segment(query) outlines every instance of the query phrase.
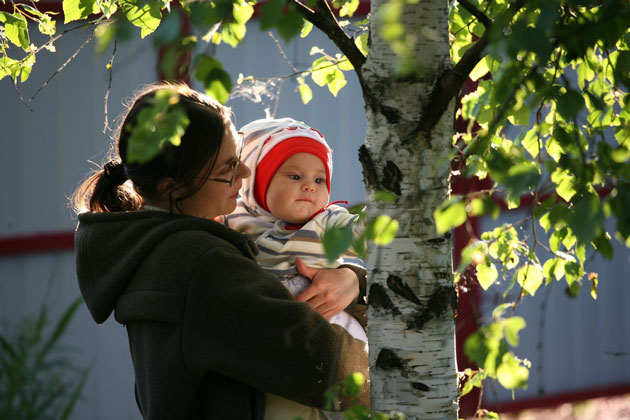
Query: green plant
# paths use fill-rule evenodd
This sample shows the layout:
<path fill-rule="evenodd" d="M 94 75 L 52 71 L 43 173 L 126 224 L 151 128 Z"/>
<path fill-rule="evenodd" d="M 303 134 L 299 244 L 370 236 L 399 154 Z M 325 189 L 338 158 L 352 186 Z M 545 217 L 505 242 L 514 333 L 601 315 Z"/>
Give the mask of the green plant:
<path fill-rule="evenodd" d="M 60 339 L 67 331 L 69 324 L 82 302 L 82 298 L 77 298 L 68 307 L 57 321 L 51 320 L 47 301 L 43 303 L 36 319 L 26 317 L 20 321 L 18 328 L 9 335 L 4 327 L 0 334 L 0 412 L 1 420 L 44 420 L 48 419 L 61 420 L 68 419 L 80 396 L 89 373 L 89 369 L 80 367 L 73 363 L 69 351 L 60 344 Z"/>

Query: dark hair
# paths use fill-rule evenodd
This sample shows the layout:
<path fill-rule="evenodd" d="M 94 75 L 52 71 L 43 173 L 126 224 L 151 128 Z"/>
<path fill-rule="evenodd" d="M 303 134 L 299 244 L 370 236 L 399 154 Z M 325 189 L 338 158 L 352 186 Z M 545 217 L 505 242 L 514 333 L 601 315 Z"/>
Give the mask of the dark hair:
<path fill-rule="evenodd" d="M 167 192 L 171 211 L 179 206 L 182 200 L 191 196 L 200 188 L 203 182 L 195 180 L 199 173 L 213 157 L 216 161 L 222 141 L 230 126 L 231 110 L 215 100 L 184 85 L 160 83 L 147 86 L 136 94 L 118 128 L 113 155 L 103 168 L 96 171 L 77 188 L 72 198 L 73 209 L 78 213 L 86 211 L 101 212 L 131 211 L 138 210 L 142 206 L 144 199 L 160 201 Z M 177 105 L 185 110 L 189 123 L 179 145 L 175 146 L 168 142 L 161 149 L 159 155 L 144 163 L 129 163 L 127 158 L 129 138 L 140 112 L 151 105 L 156 93 L 162 90 L 168 90 L 180 96 Z M 166 191 L 158 191 L 158 183 L 167 177 L 174 181 Z M 174 201 L 172 194 L 174 190 L 186 191 Z M 208 174 L 212 171 L 215 161 L 206 168 Z"/>

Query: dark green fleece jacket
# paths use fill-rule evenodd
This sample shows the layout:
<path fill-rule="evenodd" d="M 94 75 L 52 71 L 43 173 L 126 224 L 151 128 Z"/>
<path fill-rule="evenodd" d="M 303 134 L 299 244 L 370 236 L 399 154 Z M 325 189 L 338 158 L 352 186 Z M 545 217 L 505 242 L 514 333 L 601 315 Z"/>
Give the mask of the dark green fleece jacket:
<path fill-rule="evenodd" d="M 135 375 L 138 405 L 145 419 L 253 419 L 261 410 L 257 405 L 259 392 L 269 392 L 311 406 L 322 406 L 324 392 L 352 372 L 361 372 L 367 377 L 367 356 L 362 342 L 354 339 L 341 327 L 330 324 L 307 304 L 295 301 L 277 279 L 260 268 L 255 262 L 256 246 L 244 236 L 222 225 L 209 220 L 154 211 L 86 213 L 80 215 L 75 239 L 77 271 L 82 294 L 95 321 L 102 324 L 114 310 L 116 320 L 127 327 Z M 359 402 L 367 403 L 366 392 Z"/>

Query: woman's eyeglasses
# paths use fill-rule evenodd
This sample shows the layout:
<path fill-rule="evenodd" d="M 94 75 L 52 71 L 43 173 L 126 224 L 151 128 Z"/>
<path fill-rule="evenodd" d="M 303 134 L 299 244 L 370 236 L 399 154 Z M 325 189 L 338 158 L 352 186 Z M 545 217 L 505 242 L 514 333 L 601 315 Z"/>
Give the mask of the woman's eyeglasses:
<path fill-rule="evenodd" d="M 232 173 L 230 179 L 216 178 L 201 178 L 210 181 L 218 182 L 227 183 L 232 187 L 234 182 L 234 180 L 238 171 L 241 160 L 242 153 L 244 144 L 244 136 L 242 132 L 238 132 L 240 139 L 240 148 L 238 156 L 236 161 L 232 165 Z"/>

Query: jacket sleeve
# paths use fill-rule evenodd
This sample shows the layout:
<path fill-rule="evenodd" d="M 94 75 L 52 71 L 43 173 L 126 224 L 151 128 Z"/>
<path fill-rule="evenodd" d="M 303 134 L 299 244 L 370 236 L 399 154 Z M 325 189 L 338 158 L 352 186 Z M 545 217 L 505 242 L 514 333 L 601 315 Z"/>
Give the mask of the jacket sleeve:
<path fill-rule="evenodd" d="M 339 326 L 330 324 L 306 303 L 295 301 L 277 279 L 260 268 L 253 260 L 226 249 L 214 249 L 202 256 L 198 262 L 187 293 L 183 322 L 182 349 L 185 363 L 192 374 L 202 376 L 208 371 L 213 371 L 250 385 L 262 391 L 272 393 L 310 406 L 323 407 L 325 391 L 352 373 L 361 372 L 367 379 L 367 355 L 364 343 L 354 338 Z M 351 403 L 369 404 L 369 388 L 366 386 L 358 400 Z"/>

